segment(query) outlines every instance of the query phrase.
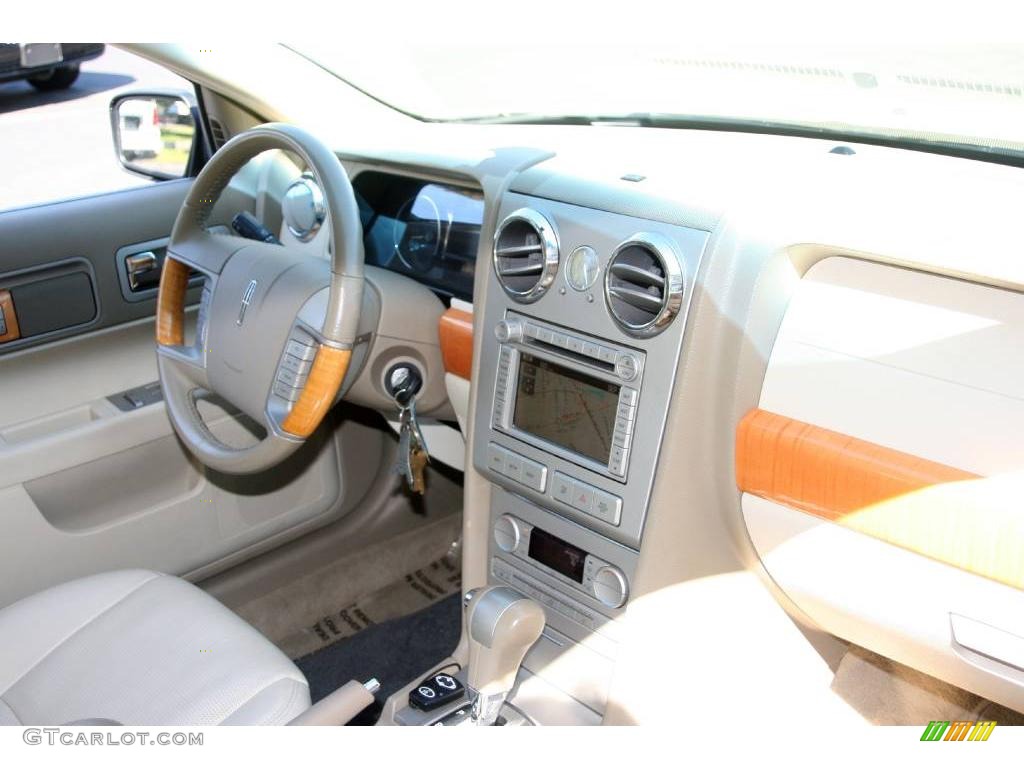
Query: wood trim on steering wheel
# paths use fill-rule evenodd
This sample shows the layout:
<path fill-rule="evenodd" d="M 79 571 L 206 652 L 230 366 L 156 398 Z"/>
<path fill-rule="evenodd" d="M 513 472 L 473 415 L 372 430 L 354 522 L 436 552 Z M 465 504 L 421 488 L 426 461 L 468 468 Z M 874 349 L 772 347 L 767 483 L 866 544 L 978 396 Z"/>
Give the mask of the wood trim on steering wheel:
<path fill-rule="evenodd" d="M 158 291 L 156 315 L 156 342 L 161 345 L 180 346 L 184 344 L 184 313 L 189 274 L 188 266 L 169 257 L 165 258 Z"/>
<path fill-rule="evenodd" d="M 294 405 L 280 426 L 284 432 L 297 437 L 306 438 L 310 436 L 324 417 L 334 401 L 348 368 L 352 350 L 320 345 L 310 373 L 298 401 Z"/>

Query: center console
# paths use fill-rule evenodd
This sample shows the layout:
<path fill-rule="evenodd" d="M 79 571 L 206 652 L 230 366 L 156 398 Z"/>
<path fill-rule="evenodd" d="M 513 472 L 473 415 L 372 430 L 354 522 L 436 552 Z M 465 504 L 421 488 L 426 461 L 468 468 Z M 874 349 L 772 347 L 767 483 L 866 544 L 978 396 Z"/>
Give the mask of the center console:
<path fill-rule="evenodd" d="M 474 425 L 473 465 L 492 481 L 488 562 L 491 583 L 511 586 L 544 606 L 548 628 L 524 664 L 531 672 L 544 674 L 554 648 L 581 645 L 603 659 L 615 659 L 616 618 L 628 603 L 679 357 L 683 353 L 687 311 L 708 233 L 660 221 L 646 220 L 508 192 L 504 197 L 493 245 L 492 268 L 485 277 L 485 304 L 474 320 L 483 326 Z M 583 682 L 578 691 L 559 685 L 595 711 L 603 711 L 600 688 Z"/>

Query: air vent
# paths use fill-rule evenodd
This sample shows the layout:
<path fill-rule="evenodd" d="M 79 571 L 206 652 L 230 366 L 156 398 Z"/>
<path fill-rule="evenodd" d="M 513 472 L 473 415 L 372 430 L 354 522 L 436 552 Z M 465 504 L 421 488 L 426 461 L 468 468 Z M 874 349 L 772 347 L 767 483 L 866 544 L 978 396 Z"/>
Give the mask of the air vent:
<path fill-rule="evenodd" d="M 544 216 L 531 209 L 523 208 L 514 212 L 504 219 L 497 229 L 494 244 L 494 264 L 498 279 L 505 291 L 515 300 L 524 304 L 538 300 L 553 282 L 557 273 L 559 260 L 558 242 L 553 227 Z"/>
<path fill-rule="evenodd" d="M 631 336 L 648 337 L 661 332 L 673 319 L 681 306 L 684 286 L 682 268 L 671 243 L 664 237 L 653 234 L 637 234 L 617 247 L 610 260 L 605 276 L 605 296 L 610 313 L 621 328 Z"/>
<path fill-rule="evenodd" d="M 227 134 L 222 124 L 217 119 L 210 117 L 209 119 L 209 123 L 215 150 L 219 149 L 227 140 Z"/>

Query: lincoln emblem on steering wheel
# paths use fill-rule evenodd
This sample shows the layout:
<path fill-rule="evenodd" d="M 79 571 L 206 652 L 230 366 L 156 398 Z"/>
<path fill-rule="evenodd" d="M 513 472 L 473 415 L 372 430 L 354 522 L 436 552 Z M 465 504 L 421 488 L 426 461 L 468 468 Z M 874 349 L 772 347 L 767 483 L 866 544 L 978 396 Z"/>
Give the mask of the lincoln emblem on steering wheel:
<path fill-rule="evenodd" d="M 257 280 L 253 279 L 248 284 L 243 294 L 238 318 L 236 324 L 240 327 L 244 322 L 245 315 L 248 308 L 254 295 L 258 282 Z"/>

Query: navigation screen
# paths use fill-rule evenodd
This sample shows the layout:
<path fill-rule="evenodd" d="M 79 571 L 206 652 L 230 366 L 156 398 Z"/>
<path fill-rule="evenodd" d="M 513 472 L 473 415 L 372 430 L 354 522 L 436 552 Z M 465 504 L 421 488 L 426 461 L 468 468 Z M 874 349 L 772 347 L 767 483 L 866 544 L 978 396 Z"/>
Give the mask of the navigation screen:
<path fill-rule="evenodd" d="M 518 381 L 513 423 L 516 428 L 606 465 L 609 458 L 620 387 L 533 356 L 523 353 L 520 357 Z"/>

